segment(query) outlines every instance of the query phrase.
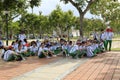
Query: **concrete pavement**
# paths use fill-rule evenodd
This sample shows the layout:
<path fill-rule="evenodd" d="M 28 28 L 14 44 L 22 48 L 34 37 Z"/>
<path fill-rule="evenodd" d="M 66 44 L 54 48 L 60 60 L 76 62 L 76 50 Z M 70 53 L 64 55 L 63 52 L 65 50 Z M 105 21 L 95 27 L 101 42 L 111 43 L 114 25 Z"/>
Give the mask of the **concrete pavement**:
<path fill-rule="evenodd" d="M 82 64 L 87 61 L 88 61 L 88 58 L 74 59 L 68 58 L 64 58 L 62 59 L 61 59 L 55 62 L 42 66 L 36 69 L 26 73 L 22 75 L 12 79 L 10 80 L 59 80 L 63 79 L 66 75 L 73 71 Z"/>

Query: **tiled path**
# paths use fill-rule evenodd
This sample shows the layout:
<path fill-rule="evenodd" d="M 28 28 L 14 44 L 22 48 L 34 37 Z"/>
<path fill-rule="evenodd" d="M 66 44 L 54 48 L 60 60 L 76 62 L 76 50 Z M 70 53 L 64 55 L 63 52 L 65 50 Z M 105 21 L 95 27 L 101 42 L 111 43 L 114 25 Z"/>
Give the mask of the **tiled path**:
<path fill-rule="evenodd" d="M 120 52 L 109 52 L 101 54 L 100 54 L 97 56 L 91 59 L 77 68 L 77 69 L 65 77 L 63 80 L 120 80 Z"/>
<path fill-rule="evenodd" d="M 26 61 L 19 62 L 21 61 L 9 62 L 5 62 L 1 60 L 0 61 L 0 80 L 9 80 L 15 77 L 23 74 L 37 68 L 41 66 L 49 63 L 54 62 L 62 58 L 58 57 L 49 59 L 44 58 L 42 59 L 38 59 L 38 57 L 29 57 L 29 59 L 28 57 Z"/>

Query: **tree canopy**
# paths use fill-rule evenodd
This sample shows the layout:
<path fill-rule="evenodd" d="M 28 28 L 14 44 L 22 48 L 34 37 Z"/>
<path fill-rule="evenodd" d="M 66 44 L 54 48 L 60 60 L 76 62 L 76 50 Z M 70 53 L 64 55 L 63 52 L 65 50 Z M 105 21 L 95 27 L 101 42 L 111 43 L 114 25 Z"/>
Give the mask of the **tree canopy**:
<path fill-rule="evenodd" d="M 59 5 L 57 5 L 55 10 L 54 10 L 48 15 L 43 15 L 41 11 L 40 14 L 36 15 L 38 14 L 33 13 L 34 7 L 38 7 L 41 5 L 41 1 L 43 0 L 0 0 L 0 29 L 3 33 L 7 32 L 6 31 L 4 26 L 6 25 L 5 22 L 6 21 L 5 16 L 5 11 L 8 11 L 8 24 L 9 34 L 11 34 L 15 35 L 19 33 L 19 30 L 23 29 L 26 30 L 26 34 L 33 34 L 33 33 L 38 36 L 41 37 L 44 35 L 53 35 L 53 31 L 56 31 L 58 36 L 61 37 L 65 34 L 67 34 L 68 37 L 72 28 L 79 30 L 80 34 L 80 36 L 82 39 L 84 35 L 88 34 L 95 29 L 98 30 L 102 29 L 100 28 L 104 28 L 108 25 L 104 25 L 107 23 L 105 22 L 110 22 L 109 26 L 111 26 L 114 30 L 115 31 L 119 31 L 120 29 L 120 3 L 117 2 L 117 0 L 116 1 L 110 0 L 59 0 L 61 1 L 65 3 L 65 4 L 70 3 L 75 7 L 79 14 L 79 17 L 74 16 L 73 11 L 69 10 L 65 12 L 66 11 L 63 11 Z M 90 19 L 84 18 L 84 17 L 87 12 L 89 12 L 94 15 L 99 16 L 101 16 L 102 19 L 96 19 L 94 18 Z M 28 13 L 27 9 L 30 8 L 32 9 L 32 13 Z M 17 16 L 17 19 L 19 16 L 19 20 L 14 20 Z M 6 34 L 2 34 L 5 35 L 7 35 Z"/>
<path fill-rule="evenodd" d="M 107 22 L 111 22 L 105 26 L 111 26 L 115 31 L 119 31 L 120 27 L 119 29 L 120 23 L 119 24 L 120 20 L 120 3 L 117 1 L 113 2 L 115 1 L 109 0 L 99 0 L 99 2 L 95 3 L 97 4 L 93 6 L 90 11 L 91 11 L 91 13 L 96 15 L 101 16 L 102 19 L 105 25 Z"/>
<path fill-rule="evenodd" d="M 80 19 L 79 20 L 80 26 L 79 30 L 80 34 L 80 37 L 83 38 L 84 34 L 83 35 L 84 30 L 83 32 L 83 27 L 86 27 L 84 26 L 83 25 L 84 22 L 83 21 L 85 15 L 90 9 L 94 4 L 97 4 L 95 3 L 99 1 L 97 0 L 60 0 L 62 1 L 66 4 L 70 2 L 77 10 L 79 13 Z"/>

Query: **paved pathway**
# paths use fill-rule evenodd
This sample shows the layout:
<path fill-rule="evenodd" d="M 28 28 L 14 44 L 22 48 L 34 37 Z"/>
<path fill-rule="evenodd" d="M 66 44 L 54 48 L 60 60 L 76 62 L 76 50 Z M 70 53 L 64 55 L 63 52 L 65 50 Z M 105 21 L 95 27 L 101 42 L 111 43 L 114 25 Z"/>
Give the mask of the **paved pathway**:
<path fill-rule="evenodd" d="M 32 59 L 25 61 L 27 62 L 22 62 L 16 65 L 17 64 L 10 63 L 8 63 L 12 65 L 11 67 L 10 65 L 6 67 L 6 65 L 0 66 L 0 80 L 35 80 L 120 80 L 120 52 L 114 52 L 113 51 L 105 53 L 101 54 L 97 54 L 99 55 L 93 58 L 85 58 L 77 59 L 65 58 L 59 57 L 51 59 L 40 59 L 36 58 L 32 60 Z M 1 67 L 5 66 L 4 67 L 4 68 Z M 13 66 L 14 64 L 14 68 Z M 28 73 L 25 73 L 26 72 Z"/>
<path fill-rule="evenodd" d="M 80 66 L 74 71 L 65 77 L 63 80 L 120 80 L 120 52 L 106 52 L 108 53 L 104 53 L 97 56 L 88 61 Z"/>
<path fill-rule="evenodd" d="M 9 62 L 5 62 L 2 60 L 0 60 L 0 80 L 9 80 L 13 78 L 21 75 L 25 73 L 40 67 L 40 66 L 45 65 L 49 63 L 54 62 L 62 58 L 60 57 L 59 57 L 48 59 L 44 58 L 40 59 L 39 60 L 37 56 L 33 57 L 28 57 L 26 61 L 21 61 L 23 62 L 19 61 Z"/>
<path fill-rule="evenodd" d="M 22 75 L 11 80 L 60 80 L 66 75 L 75 69 L 81 64 L 87 61 L 89 59 L 86 58 L 78 59 L 64 58 L 62 59 L 57 61 L 53 63 L 48 64 L 38 68 L 32 71 Z"/>

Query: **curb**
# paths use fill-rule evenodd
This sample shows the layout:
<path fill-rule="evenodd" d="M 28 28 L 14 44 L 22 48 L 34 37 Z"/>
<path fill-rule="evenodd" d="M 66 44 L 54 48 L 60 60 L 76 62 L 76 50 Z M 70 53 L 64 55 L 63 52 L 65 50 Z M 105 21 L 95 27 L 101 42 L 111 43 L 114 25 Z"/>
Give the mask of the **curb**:
<path fill-rule="evenodd" d="M 83 60 L 81 60 L 83 61 L 79 63 L 74 66 L 68 70 L 63 74 L 57 77 L 55 80 L 61 80 L 66 76 L 75 70 L 82 64 L 88 61 L 90 59 L 87 58 Z"/>

